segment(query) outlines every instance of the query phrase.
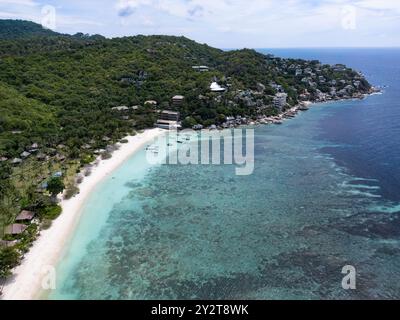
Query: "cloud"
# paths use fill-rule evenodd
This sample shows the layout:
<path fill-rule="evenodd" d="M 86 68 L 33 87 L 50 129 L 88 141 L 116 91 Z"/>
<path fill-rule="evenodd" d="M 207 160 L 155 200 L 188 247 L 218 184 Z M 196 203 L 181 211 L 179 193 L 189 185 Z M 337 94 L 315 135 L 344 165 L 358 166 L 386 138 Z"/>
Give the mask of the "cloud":
<path fill-rule="evenodd" d="M 133 8 L 129 6 L 125 6 L 127 7 L 123 7 L 118 10 L 118 15 L 121 17 L 126 17 L 130 16 L 135 12 L 134 8 Z"/>
<path fill-rule="evenodd" d="M 65 32 L 93 32 L 111 36 L 120 36 L 138 34 L 167 34 L 184 35 L 199 41 L 220 47 L 259 46 L 338 46 L 367 45 L 371 46 L 390 45 L 400 45 L 400 0 L 394 0 L 88 0 L 84 1 L 44 0 L 46 4 L 54 5 L 57 9 L 58 31 Z M 0 0 L 0 17 L 33 18 L 40 20 L 40 0 Z M 345 19 L 357 19 L 348 25 L 352 28 L 345 28 Z"/>
<path fill-rule="evenodd" d="M 32 0 L 0 0 L 0 5 L 20 5 L 34 7 L 32 6 L 37 6 L 40 4 Z"/>

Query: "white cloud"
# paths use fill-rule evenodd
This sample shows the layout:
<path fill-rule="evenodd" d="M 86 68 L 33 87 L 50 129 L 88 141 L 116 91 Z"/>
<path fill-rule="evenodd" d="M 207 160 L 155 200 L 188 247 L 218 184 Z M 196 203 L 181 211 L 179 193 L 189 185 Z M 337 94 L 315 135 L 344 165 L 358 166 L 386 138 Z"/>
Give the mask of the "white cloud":
<path fill-rule="evenodd" d="M 109 36 L 117 36 L 139 34 L 170 34 L 183 35 L 221 47 L 256 46 L 310 46 L 395 45 L 400 46 L 400 0 L 225 0 L 89 0 L 85 1 L 45 0 L 57 7 L 58 31 L 65 32 L 81 32 L 100 33 Z M 0 17 L 25 18 L 34 17 L 37 22 L 40 17 L 40 5 L 36 2 L 42 0 L 0 0 Z M 344 13 L 343 6 L 352 6 L 355 10 L 355 28 L 343 28 Z M 377 35 L 387 35 L 382 37 Z"/>

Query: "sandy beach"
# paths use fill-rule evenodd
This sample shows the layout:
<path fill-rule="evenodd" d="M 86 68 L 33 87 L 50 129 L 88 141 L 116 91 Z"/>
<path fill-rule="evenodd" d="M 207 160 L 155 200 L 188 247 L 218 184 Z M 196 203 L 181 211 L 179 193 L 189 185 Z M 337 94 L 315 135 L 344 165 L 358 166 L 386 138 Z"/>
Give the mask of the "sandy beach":
<path fill-rule="evenodd" d="M 79 185 L 80 193 L 74 197 L 68 200 L 63 200 L 59 203 L 63 207 L 63 211 L 59 218 L 55 220 L 49 229 L 41 231 L 40 235 L 24 258 L 21 265 L 15 269 L 12 278 L 8 281 L 4 287 L 3 294 L 1 298 L 5 300 L 26 300 L 37 299 L 41 291 L 44 278 L 48 276 L 49 266 L 56 266 L 62 252 L 64 246 L 73 232 L 79 220 L 81 209 L 83 204 L 96 185 L 121 165 L 127 159 L 147 143 L 166 131 L 159 129 L 149 129 L 140 134 L 127 137 L 128 143 L 124 144 L 119 144 L 120 148 L 114 152 L 112 158 L 107 160 L 101 160 L 97 166 L 93 168 L 91 175 L 84 178 L 83 182 Z"/>

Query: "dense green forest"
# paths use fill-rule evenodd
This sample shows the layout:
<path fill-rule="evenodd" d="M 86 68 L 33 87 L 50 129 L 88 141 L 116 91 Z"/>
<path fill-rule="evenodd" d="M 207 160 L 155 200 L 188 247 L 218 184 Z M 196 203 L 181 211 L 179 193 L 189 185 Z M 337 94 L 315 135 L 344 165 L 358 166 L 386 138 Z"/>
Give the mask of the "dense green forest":
<path fill-rule="evenodd" d="M 51 190 L 38 192 L 38 186 L 49 180 L 54 171 L 61 171 L 63 175 L 62 182 L 71 194 L 77 189 L 74 185 L 75 175 L 94 159 L 93 154 L 96 149 L 104 148 L 137 131 L 154 126 L 159 110 L 176 109 L 181 113 L 184 126 L 222 124 L 228 116 L 243 116 L 255 118 L 261 114 L 277 114 L 271 102 L 275 94 L 281 90 L 288 94 L 288 107 L 297 104 L 305 93 L 309 101 L 316 101 L 325 95 L 335 96 L 337 92 L 342 92 L 338 97 L 352 97 L 354 93 L 361 94 L 368 93 L 371 87 L 367 80 L 357 72 L 343 66 L 332 67 L 315 61 L 284 59 L 258 53 L 249 49 L 225 51 L 192 41 L 184 37 L 162 36 L 141 36 L 107 39 L 99 35 L 90 36 L 84 34 L 66 35 L 43 29 L 40 25 L 26 21 L 0 20 L 0 231 L 6 225 L 11 223 L 21 209 L 30 209 L 40 213 L 40 219 L 54 218 L 58 209 L 51 201 Z M 228 89 L 223 93 L 210 92 L 210 84 L 214 81 Z M 178 108 L 172 105 L 171 98 L 176 95 L 184 95 L 184 101 Z M 199 72 L 191 67 L 201 65 L 209 66 L 209 72 Z M 114 109 L 119 106 L 135 107 L 123 112 Z M 34 149 L 34 154 L 22 158 L 22 153 Z M 157 106 L 145 102 L 150 100 L 157 101 Z M 30 239 L 34 239 L 34 232 L 30 231 Z M 18 253 L 27 248 L 19 246 Z M 25 245 L 29 241 L 20 241 Z"/>

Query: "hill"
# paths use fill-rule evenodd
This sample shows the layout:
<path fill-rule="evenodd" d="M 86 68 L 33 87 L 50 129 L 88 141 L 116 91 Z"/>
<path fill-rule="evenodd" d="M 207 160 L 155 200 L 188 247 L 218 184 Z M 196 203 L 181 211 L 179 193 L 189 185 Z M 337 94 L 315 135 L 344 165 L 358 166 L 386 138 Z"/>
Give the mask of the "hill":
<path fill-rule="evenodd" d="M 38 36 L 51 36 L 58 35 L 57 33 L 50 30 L 44 28 L 40 25 L 33 22 L 21 20 L 0 20 L 0 39 L 13 39 L 26 38 Z"/>

